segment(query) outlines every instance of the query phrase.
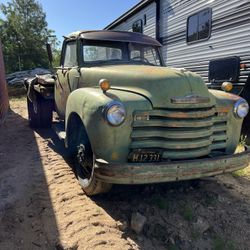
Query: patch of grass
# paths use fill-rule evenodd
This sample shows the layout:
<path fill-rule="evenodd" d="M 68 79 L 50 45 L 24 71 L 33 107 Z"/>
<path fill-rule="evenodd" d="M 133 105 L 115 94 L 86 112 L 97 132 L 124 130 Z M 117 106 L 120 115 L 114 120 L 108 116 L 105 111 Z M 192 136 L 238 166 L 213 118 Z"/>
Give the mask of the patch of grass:
<path fill-rule="evenodd" d="M 228 241 L 227 244 L 227 249 L 230 250 L 236 250 L 236 244 L 234 242 L 230 241 Z"/>
<path fill-rule="evenodd" d="M 179 248 L 177 246 L 170 243 L 167 247 L 168 250 L 179 250 Z"/>
<path fill-rule="evenodd" d="M 246 145 L 247 135 L 243 135 L 243 133 L 240 137 L 240 140 L 238 145 L 241 146 L 245 146 Z"/>
<path fill-rule="evenodd" d="M 202 237 L 200 236 L 202 236 L 200 232 L 196 230 L 194 230 L 191 232 L 191 236 L 192 240 L 196 241 Z"/>
<path fill-rule="evenodd" d="M 243 177 L 250 176 L 250 167 L 246 167 L 246 168 L 238 170 L 232 173 L 233 176 L 236 177 Z"/>
<path fill-rule="evenodd" d="M 224 250 L 226 246 L 225 241 L 222 239 L 218 237 L 219 238 L 215 238 L 213 244 L 213 249 L 216 250 Z"/>
<path fill-rule="evenodd" d="M 245 147 L 247 144 L 247 135 L 243 135 L 243 133 L 240 137 L 240 139 L 236 149 L 236 153 L 240 153 L 245 151 Z"/>
<path fill-rule="evenodd" d="M 186 220 L 188 221 L 192 221 L 194 217 L 194 214 L 193 209 L 190 203 L 187 203 L 186 205 L 182 207 L 180 211 L 180 215 Z"/>
<path fill-rule="evenodd" d="M 220 238 L 222 237 L 218 237 L 214 239 L 213 245 L 213 249 L 216 250 L 236 250 L 236 248 L 234 242 L 225 240 L 225 239 Z"/>
<path fill-rule="evenodd" d="M 159 195 L 156 195 L 152 197 L 151 203 L 159 208 L 163 210 L 169 210 L 169 203 L 166 199 Z"/>

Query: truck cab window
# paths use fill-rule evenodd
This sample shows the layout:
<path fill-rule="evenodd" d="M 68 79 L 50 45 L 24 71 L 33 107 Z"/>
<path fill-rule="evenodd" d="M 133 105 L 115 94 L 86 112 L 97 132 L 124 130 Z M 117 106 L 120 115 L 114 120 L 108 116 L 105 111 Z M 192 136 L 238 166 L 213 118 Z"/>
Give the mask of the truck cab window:
<path fill-rule="evenodd" d="M 92 62 L 105 61 L 109 61 L 122 60 L 122 50 L 119 48 L 109 47 L 103 46 L 89 45 L 85 45 L 83 48 L 83 54 L 84 62 Z"/>
<path fill-rule="evenodd" d="M 130 58 L 131 62 L 139 62 L 157 66 L 161 66 L 160 58 L 156 48 L 152 46 L 150 46 L 139 44 L 131 43 L 129 46 L 130 54 Z"/>
<path fill-rule="evenodd" d="M 72 67 L 77 66 L 77 55 L 76 46 L 76 42 L 70 42 L 66 44 L 65 54 L 64 57 L 64 61 L 63 66 L 66 67 Z"/>
<path fill-rule="evenodd" d="M 209 39 L 211 32 L 212 11 L 210 8 L 201 11 L 189 17 L 187 21 L 187 41 L 188 43 L 202 40 Z"/>

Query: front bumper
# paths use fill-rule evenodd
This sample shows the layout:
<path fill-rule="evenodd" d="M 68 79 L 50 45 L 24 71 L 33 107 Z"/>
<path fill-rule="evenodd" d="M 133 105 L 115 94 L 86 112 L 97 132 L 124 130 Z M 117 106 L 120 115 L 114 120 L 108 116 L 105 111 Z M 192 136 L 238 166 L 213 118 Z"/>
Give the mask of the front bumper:
<path fill-rule="evenodd" d="M 228 156 L 223 156 L 212 158 L 193 160 L 170 162 L 148 163 L 138 163 L 116 164 L 110 164 L 97 160 L 95 170 L 96 178 L 104 182 L 116 184 L 143 184 L 167 182 L 194 179 L 217 175 L 238 170 L 246 167 L 249 165 L 250 157 L 250 148 L 246 147 L 244 152 Z"/>

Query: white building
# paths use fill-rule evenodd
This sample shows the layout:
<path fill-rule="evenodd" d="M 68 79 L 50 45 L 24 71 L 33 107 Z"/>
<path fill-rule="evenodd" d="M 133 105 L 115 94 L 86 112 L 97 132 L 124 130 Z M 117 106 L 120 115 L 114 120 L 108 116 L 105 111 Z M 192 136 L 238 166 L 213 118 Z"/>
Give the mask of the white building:
<path fill-rule="evenodd" d="M 149 0 L 145 0 L 140 2 L 135 6 L 110 24 L 104 29 L 141 32 L 155 38 L 163 44 L 163 55 L 166 65 L 169 66 L 185 68 L 200 74 L 207 83 L 211 83 L 210 88 L 220 88 L 221 83 L 225 81 L 231 81 L 234 86 L 233 92 L 246 96 L 245 89 L 241 86 L 250 85 L 250 0 Z M 250 96 L 250 86 L 248 91 Z"/>

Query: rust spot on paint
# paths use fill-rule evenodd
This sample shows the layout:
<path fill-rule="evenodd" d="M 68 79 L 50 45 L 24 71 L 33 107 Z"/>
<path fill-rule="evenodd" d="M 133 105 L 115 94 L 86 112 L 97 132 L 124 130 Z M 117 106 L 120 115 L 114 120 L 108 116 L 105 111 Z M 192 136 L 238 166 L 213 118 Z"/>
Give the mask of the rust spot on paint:
<path fill-rule="evenodd" d="M 231 93 L 227 93 L 222 91 L 219 91 L 215 94 L 222 97 L 229 98 L 235 101 L 239 100 L 240 98 L 240 97 L 236 95 Z"/>
<path fill-rule="evenodd" d="M 216 107 L 216 112 L 221 113 L 228 113 L 232 108 L 232 106 L 222 106 L 220 107 Z"/>

